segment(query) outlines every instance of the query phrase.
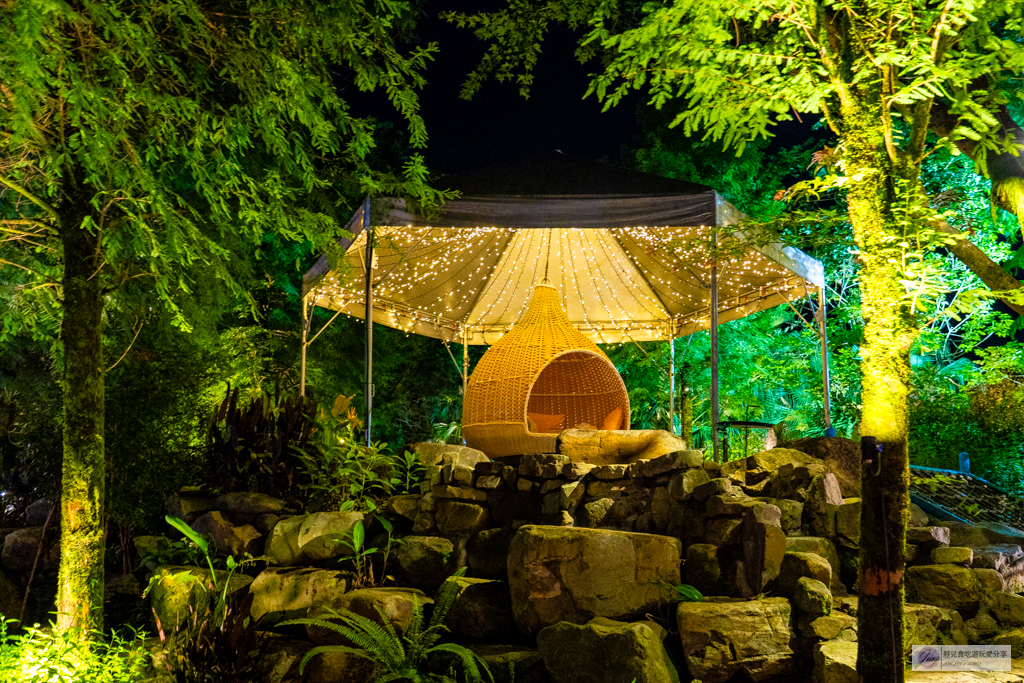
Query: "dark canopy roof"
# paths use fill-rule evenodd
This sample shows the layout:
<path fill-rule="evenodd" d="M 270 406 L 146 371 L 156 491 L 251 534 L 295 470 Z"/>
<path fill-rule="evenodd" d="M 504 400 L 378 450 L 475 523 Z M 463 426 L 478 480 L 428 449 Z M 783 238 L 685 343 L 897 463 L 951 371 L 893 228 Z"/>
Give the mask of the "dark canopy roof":
<path fill-rule="evenodd" d="M 627 196 L 684 195 L 706 195 L 714 192 L 713 188 L 689 182 L 630 170 L 607 164 L 576 158 L 556 151 L 543 156 L 525 161 L 493 166 L 469 172 L 446 176 L 438 183 L 468 196 L 507 195 L 623 195 Z"/>

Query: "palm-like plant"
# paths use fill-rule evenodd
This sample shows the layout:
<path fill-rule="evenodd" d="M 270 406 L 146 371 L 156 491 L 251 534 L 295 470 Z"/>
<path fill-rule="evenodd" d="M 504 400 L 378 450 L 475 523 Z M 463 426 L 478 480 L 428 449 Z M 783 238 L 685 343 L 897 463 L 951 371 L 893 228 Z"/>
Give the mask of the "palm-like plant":
<path fill-rule="evenodd" d="M 389 683 L 400 681 L 415 683 L 447 682 L 456 680 L 454 666 L 443 675 L 432 672 L 429 661 L 432 655 L 444 652 L 454 656 L 462 670 L 460 679 L 468 683 L 484 681 L 493 683 L 493 678 L 486 664 L 474 653 L 464 646 L 452 643 L 438 643 L 448 629 L 443 622 L 457 595 L 457 585 L 450 581 L 445 583 L 429 621 L 424 629 L 422 606 L 417 602 L 414 609 L 414 617 L 406 633 L 400 637 L 381 608 L 376 607 L 382 623 L 349 611 L 339 612 L 329 610 L 329 618 L 305 618 L 292 620 L 279 625 L 294 624 L 313 625 L 336 632 L 353 644 L 318 646 L 307 652 L 300 664 L 301 673 L 312 657 L 325 652 L 342 652 L 369 659 L 376 664 L 372 683 Z M 452 576 L 461 576 L 466 572 L 463 567 Z"/>

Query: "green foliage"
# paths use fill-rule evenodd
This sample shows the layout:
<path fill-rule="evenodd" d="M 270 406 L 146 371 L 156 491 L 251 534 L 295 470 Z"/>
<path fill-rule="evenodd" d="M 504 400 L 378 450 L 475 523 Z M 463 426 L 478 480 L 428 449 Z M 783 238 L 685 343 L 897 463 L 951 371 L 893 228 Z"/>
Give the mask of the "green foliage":
<path fill-rule="evenodd" d="M 140 563 L 145 566 L 151 563 L 155 566 L 172 565 L 200 565 L 204 560 L 203 553 L 200 547 L 187 536 L 182 540 L 163 538 L 163 543 L 140 554 Z M 223 564 L 223 558 L 213 556 L 207 558 L 216 565 Z"/>
<path fill-rule="evenodd" d="M 324 412 L 316 417 L 314 430 L 311 437 L 311 449 L 303 450 L 293 446 L 292 452 L 300 459 L 309 482 L 309 509 L 366 510 L 371 512 L 377 509 L 379 502 L 387 497 L 416 491 L 426 469 L 412 452 L 392 453 L 386 443 L 374 443 L 368 446 L 357 438 L 356 431 L 359 425 L 353 409 L 349 409 L 348 418 L 340 419 L 332 413 Z"/>
<path fill-rule="evenodd" d="M 264 638 L 257 630 L 249 614 L 253 596 L 248 592 L 236 607 L 227 607 L 219 619 L 211 609 L 195 611 L 170 634 L 161 633 L 166 652 L 164 663 L 175 683 L 249 683 L 257 678 L 256 660 L 260 653 Z"/>
<path fill-rule="evenodd" d="M 680 584 L 678 585 L 670 585 L 672 592 L 670 600 L 673 602 L 700 602 L 704 601 L 704 597 L 702 593 L 693 586 L 686 584 Z"/>
<path fill-rule="evenodd" d="M 210 541 L 194 531 L 182 519 L 166 516 L 166 522 L 185 536 L 195 547 L 205 560 L 210 573 L 209 582 L 204 584 L 200 578 L 189 572 L 184 572 L 170 576 L 170 581 L 200 583 L 207 592 L 207 599 L 198 601 L 200 609 L 190 605 L 190 614 L 168 634 L 158 622 L 160 639 L 166 643 L 165 665 L 177 683 L 247 683 L 255 677 L 254 665 L 263 639 L 250 616 L 250 611 L 253 595 L 247 591 L 244 597 L 234 605 L 230 604 L 228 593 L 231 578 L 236 570 L 254 559 L 248 557 L 239 564 L 231 555 L 226 558 L 227 574 L 222 581 L 218 580 L 210 550 Z M 144 595 L 166 577 L 153 575 Z"/>
<path fill-rule="evenodd" d="M 12 635 L 8 630 L 15 620 L 5 619 L 0 614 L 0 680 L 21 683 L 135 683 L 144 675 L 148 656 L 144 648 L 142 634 L 134 633 L 126 639 L 114 633 L 109 639 L 98 633 L 90 642 L 72 632 L 56 633 L 54 629 L 42 630 L 37 627 L 25 628 L 21 634 Z"/>
<path fill-rule="evenodd" d="M 293 450 L 304 451 L 313 430 L 313 422 L 308 416 L 315 411 L 315 401 L 309 398 L 283 396 L 279 390 L 273 395 L 261 395 L 252 400 L 246 408 L 238 407 L 239 389 L 232 391 L 229 385 L 227 395 L 213 416 L 207 438 L 207 455 L 211 471 L 207 478 L 224 491 L 252 491 L 283 497 L 296 490 L 301 492 L 306 484 L 300 478 L 301 472 L 298 461 L 293 455 Z"/>
<path fill-rule="evenodd" d="M 417 603 L 414 610 L 414 617 L 406 633 L 399 637 L 386 614 L 377 606 L 380 623 L 352 612 L 331 612 L 328 619 L 295 619 L 281 624 L 313 625 L 333 631 L 351 642 L 354 646 L 318 646 L 307 652 L 301 663 L 302 672 L 313 657 L 324 652 L 345 652 L 370 660 L 376 664 L 372 683 L 389 683 L 393 681 L 406 681 L 416 683 L 433 681 L 446 682 L 457 680 L 455 676 L 432 673 L 430 666 L 430 656 L 440 653 L 452 654 L 461 667 L 458 679 L 471 682 L 486 681 L 493 683 L 493 678 L 485 663 L 471 651 L 460 645 L 438 642 L 448 629 L 443 622 L 457 596 L 457 585 L 450 581 L 444 584 L 427 625 L 423 626 L 423 607 Z M 453 576 L 461 576 L 466 572 L 463 567 Z"/>

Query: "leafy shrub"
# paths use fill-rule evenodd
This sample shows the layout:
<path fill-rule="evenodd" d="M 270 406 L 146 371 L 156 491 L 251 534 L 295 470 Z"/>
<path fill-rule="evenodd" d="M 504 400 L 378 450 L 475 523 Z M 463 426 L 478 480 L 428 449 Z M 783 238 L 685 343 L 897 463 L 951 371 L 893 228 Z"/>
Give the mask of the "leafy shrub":
<path fill-rule="evenodd" d="M 330 612 L 330 619 L 306 618 L 283 622 L 280 626 L 294 624 L 313 625 L 334 631 L 353 643 L 355 647 L 340 645 L 313 647 L 303 658 L 300 667 L 302 672 L 313 657 L 324 652 L 344 652 L 371 660 L 377 665 L 372 680 L 376 683 L 390 683 L 394 681 L 408 681 L 412 683 L 453 681 L 457 677 L 450 675 L 440 675 L 431 671 L 430 657 L 441 652 L 454 656 L 462 669 L 458 680 L 493 682 L 493 678 L 486 664 L 470 650 L 457 644 L 438 642 L 448 629 L 443 622 L 457 595 L 457 584 L 446 581 L 426 628 L 423 627 L 423 607 L 416 603 L 413 621 L 405 635 L 399 637 L 380 607 L 376 607 L 381 619 L 381 624 L 352 612 Z M 453 576 L 461 576 L 466 572 L 463 567 Z"/>
<path fill-rule="evenodd" d="M 390 496 L 416 491 L 426 469 L 411 452 L 392 453 L 386 443 L 377 443 L 367 446 L 357 438 L 356 431 L 360 424 L 351 407 L 340 418 L 337 402 L 334 411 L 318 415 L 314 421 L 315 428 L 310 439 L 311 448 L 305 450 L 294 446 L 291 451 L 301 460 L 309 484 L 307 509 L 314 510 L 332 509 L 345 510 L 376 510 L 380 501 Z"/>
<path fill-rule="evenodd" d="M 238 563 L 230 555 L 226 560 L 228 573 L 223 581 L 218 581 L 207 539 L 196 533 L 182 520 L 167 516 L 166 521 L 185 535 L 196 547 L 210 569 L 210 581 L 204 586 L 209 594 L 209 599 L 200 601 L 201 609 L 189 605 L 190 616 L 168 633 L 157 623 L 160 638 L 166 645 L 165 666 L 177 683 L 248 683 L 256 678 L 255 664 L 263 639 L 249 615 L 253 596 L 247 592 L 241 603 L 233 607 L 229 604 L 228 591 L 232 574 L 246 562 Z M 173 581 L 202 581 L 193 574 L 186 572 L 172 576 Z M 154 576 L 147 591 L 162 578 Z"/>
<path fill-rule="evenodd" d="M 239 388 L 232 391 L 229 385 L 227 395 L 213 416 L 207 438 L 207 450 L 210 466 L 208 477 L 220 489 L 226 491 L 252 491 L 280 497 L 291 495 L 306 488 L 300 461 L 293 456 L 293 449 L 305 450 L 313 429 L 313 420 L 309 417 L 315 413 L 315 400 L 308 397 L 283 397 L 278 390 L 273 395 L 265 394 L 253 399 L 245 409 L 238 406 Z"/>
<path fill-rule="evenodd" d="M 125 639 L 114 633 L 108 640 L 98 633 L 91 639 L 83 638 L 77 628 L 61 633 L 44 631 L 36 627 L 28 628 L 18 635 L 10 635 L 7 628 L 16 620 L 7 620 L 0 617 L 0 681 L 23 683 L 132 683 L 142 678 L 147 656 L 142 646 L 142 635 L 134 632 L 131 638 Z"/>

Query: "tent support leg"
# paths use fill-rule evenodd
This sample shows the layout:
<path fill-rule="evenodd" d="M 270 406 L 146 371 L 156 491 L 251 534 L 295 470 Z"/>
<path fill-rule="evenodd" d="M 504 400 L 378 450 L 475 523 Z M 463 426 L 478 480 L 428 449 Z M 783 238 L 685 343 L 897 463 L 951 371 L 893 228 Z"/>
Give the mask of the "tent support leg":
<path fill-rule="evenodd" d="M 372 279 L 373 257 L 373 232 L 370 223 L 370 201 L 368 196 L 363 205 L 363 228 L 366 236 L 365 281 L 365 344 L 366 348 L 365 365 L 366 437 L 366 446 L 372 446 L 372 410 L 374 389 L 373 380 L 373 296 Z"/>
<path fill-rule="evenodd" d="M 719 414 L 719 380 L 718 333 L 718 275 L 717 262 L 713 262 L 711 269 L 711 321 L 710 330 L 711 376 L 710 403 L 713 458 L 715 462 L 719 462 L 719 436 L 718 432 Z"/>
<path fill-rule="evenodd" d="M 469 364 L 468 343 L 468 330 L 463 329 L 462 350 L 462 403 L 463 409 L 461 413 L 464 420 L 464 410 L 465 398 L 468 387 L 468 368 Z M 467 444 L 463 436 L 463 446 Z"/>
<path fill-rule="evenodd" d="M 464 403 L 466 391 L 468 387 L 468 367 L 469 363 L 468 344 L 468 332 L 463 329 L 462 350 L 462 391 L 463 401 Z"/>
<path fill-rule="evenodd" d="M 830 401 L 830 372 L 828 359 L 826 313 L 825 288 L 818 288 L 819 304 L 816 313 L 816 317 L 819 329 L 819 336 L 821 345 L 822 363 L 823 401 L 823 419 L 827 436 L 835 436 L 832 425 Z"/>
<path fill-rule="evenodd" d="M 669 430 L 671 434 L 675 435 L 675 365 L 675 354 L 674 337 L 670 336 L 669 341 L 669 424 Z"/>
<path fill-rule="evenodd" d="M 306 297 L 303 297 L 300 302 L 301 308 L 300 318 L 301 322 L 301 343 L 300 366 L 300 396 L 305 398 L 306 373 L 309 321 Z"/>

